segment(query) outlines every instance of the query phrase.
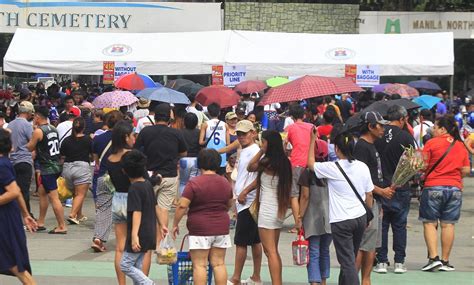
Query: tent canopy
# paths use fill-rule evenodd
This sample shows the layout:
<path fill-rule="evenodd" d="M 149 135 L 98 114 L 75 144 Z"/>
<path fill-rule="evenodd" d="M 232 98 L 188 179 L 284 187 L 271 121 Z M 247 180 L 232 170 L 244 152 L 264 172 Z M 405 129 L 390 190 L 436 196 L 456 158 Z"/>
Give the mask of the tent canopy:
<path fill-rule="evenodd" d="M 366 34 L 362 35 L 283 33 L 227 30 L 223 31 L 170 33 L 101 33 L 56 31 L 25 29 L 17 29 L 4 59 L 4 71 L 64 74 L 102 75 L 104 61 L 117 61 L 136 62 L 138 72 L 153 75 L 210 74 L 213 65 L 246 65 L 247 77 L 294 76 L 309 74 L 314 75 L 343 76 L 345 64 L 379 65 L 380 75 L 452 75 L 454 59 L 453 33 L 395 34 Z"/>

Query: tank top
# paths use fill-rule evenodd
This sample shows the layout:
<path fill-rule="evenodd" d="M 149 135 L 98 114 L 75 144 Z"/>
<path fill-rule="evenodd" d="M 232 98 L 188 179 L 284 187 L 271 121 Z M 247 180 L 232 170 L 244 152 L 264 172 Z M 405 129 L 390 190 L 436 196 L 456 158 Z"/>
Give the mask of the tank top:
<path fill-rule="evenodd" d="M 37 151 L 37 159 L 40 166 L 41 175 L 57 174 L 61 172 L 61 167 L 59 163 L 60 156 L 59 139 L 58 133 L 56 129 L 51 125 L 43 125 L 39 126 L 43 133 L 43 139 L 37 143 L 36 149 Z"/>
<path fill-rule="evenodd" d="M 209 141 L 206 147 L 208 148 L 215 149 L 217 150 L 226 146 L 226 126 L 224 122 L 219 120 L 220 119 L 212 119 L 208 121 L 207 120 L 206 138 L 206 142 L 209 138 Z M 225 154 L 221 154 L 221 167 L 225 167 L 226 165 L 226 156 Z M 215 133 L 214 130 L 216 127 L 217 126 Z M 212 138 L 211 136 L 212 133 Z"/>

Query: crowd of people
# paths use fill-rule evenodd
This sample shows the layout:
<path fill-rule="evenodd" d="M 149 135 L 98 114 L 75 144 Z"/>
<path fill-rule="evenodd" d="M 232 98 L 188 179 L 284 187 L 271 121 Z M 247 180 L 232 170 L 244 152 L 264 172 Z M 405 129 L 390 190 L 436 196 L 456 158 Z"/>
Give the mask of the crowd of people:
<path fill-rule="evenodd" d="M 422 187 L 419 210 L 428 253 L 428 261 L 421 271 L 454 271 L 449 259 L 454 239 L 454 225 L 459 221 L 463 187 L 462 178 L 470 173 L 469 151 L 473 151 L 474 139 L 462 137 L 459 129 L 472 123 L 460 116 L 460 107 L 446 98 L 430 110 L 412 111 L 398 104 L 391 106 L 383 116 L 377 111 L 363 112 L 364 108 L 376 101 L 399 99 L 399 95 L 375 94 L 369 91 L 258 107 L 258 96 L 242 96 L 242 102 L 232 108 L 221 108 L 216 102 L 204 107 L 195 100 L 196 93 L 188 94 L 190 106 L 176 105 L 140 99 L 137 104 L 116 109 L 97 109 L 91 104 L 93 97 L 101 91 L 82 88 L 78 82 L 73 82 L 66 89 L 54 84 L 46 90 L 40 85 L 30 89 L 19 89 L 5 103 L 4 111 L 0 112 L 0 207 L 0 252 L 0 274 L 16 275 L 23 284 L 36 284 L 31 275 L 24 229 L 58 235 L 66 235 L 69 228 L 91 220 L 82 211 L 89 190 L 95 203 L 94 231 L 91 236 L 93 252 L 104 252 L 113 227 L 116 241 L 114 261 L 118 284 L 126 285 L 126 275 L 137 284 L 154 284 L 149 275 L 153 251 L 167 235 L 176 238 L 186 232 L 180 228 L 183 217 L 187 214 L 187 230 L 195 284 L 206 284 L 208 261 L 214 272 L 215 285 L 262 284 L 261 275 L 262 255 L 266 254 L 272 285 L 282 284 L 282 264 L 278 245 L 283 224 L 290 210 L 294 225 L 292 232 L 302 231 L 309 242 L 308 284 L 325 284 L 330 275 L 330 246 L 333 242 L 340 267 L 339 284 L 370 284 L 371 272 L 386 273 L 391 270 L 388 246 L 389 228 L 392 228 L 394 273 L 406 273 L 407 219 L 414 188 Z M 393 185 L 392 179 L 400 158 L 407 147 L 418 148 L 425 156 L 426 165 L 423 179 L 414 179 L 405 185 Z M 58 179 L 64 179 L 66 187 L 73 192 L 70 211 L 66 216 L 58 192 Z M 234 245 L 236 249 L 233 273 L 228 275 L 225 265 L 226 250 Z M 39 197 L 39 216 L 35 216 L 31 211 L 30 187 L 33 180 L 37 191 L 32 192 Z M 242 274 L 249 246 L 252 253 L 253 273 L 244 280 Z M 44 224 L 50 203 L 57 222 L 54 226 Z M 350 128 L 343 123 L 358 115 L 359 124 Z M 441 232 L 441 252 L 438 254 L 438 228 Z M 232 241 L 230 228 L 236 228 Z"/>

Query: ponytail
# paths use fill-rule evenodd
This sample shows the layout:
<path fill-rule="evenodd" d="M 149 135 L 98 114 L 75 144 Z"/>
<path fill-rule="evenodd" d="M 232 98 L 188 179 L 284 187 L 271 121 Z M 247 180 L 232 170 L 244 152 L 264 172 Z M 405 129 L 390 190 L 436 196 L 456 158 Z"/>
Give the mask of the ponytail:
<path fill-rule="evenodd" d="M 461 137 L 457 123 L 453 115 L 446 115 L 436 120 L 436 122 L 437 126 L 441 128 L 445 128 L 450 136 L 451 136 L 456 140 L 463 142 L 462 138 Z"/>
<path fill-rule="evenodd" d="M 350 162 L 351 162 L 356 159 L 355 158 L 353 154 L 355 145 L 355 141 L 353 136 L 351 135 L 353 134 L 345 133 L 341 133 L 337 135 L 336 136 L 333 143 L 348 160 Z"/>
<path fill-rule="evenodd" d="M 85 126 L 85 122 L 84 118 L 79 116 L 80 117 L 76 117 L 73 121 L 72 130 L 72 137 L 75 139 L 77 139 L 77 135 L 80 133 L 84 132 Z"/>

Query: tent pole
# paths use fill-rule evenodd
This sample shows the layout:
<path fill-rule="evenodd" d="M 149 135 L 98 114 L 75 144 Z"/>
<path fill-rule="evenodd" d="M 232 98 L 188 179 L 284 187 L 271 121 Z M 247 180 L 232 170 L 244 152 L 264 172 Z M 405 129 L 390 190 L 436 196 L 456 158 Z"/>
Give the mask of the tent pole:
<path fill-rule="evenodd" d="M 450 108 L 453 105 L 454 97 L 453 91 L 454 87 L 454 74 L 452 75 L 450 75 L 450 85 L 449 89 L 450 103 L 451 101 Z"/>

